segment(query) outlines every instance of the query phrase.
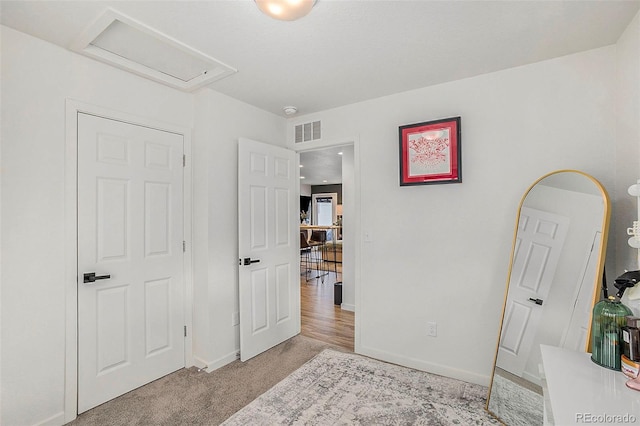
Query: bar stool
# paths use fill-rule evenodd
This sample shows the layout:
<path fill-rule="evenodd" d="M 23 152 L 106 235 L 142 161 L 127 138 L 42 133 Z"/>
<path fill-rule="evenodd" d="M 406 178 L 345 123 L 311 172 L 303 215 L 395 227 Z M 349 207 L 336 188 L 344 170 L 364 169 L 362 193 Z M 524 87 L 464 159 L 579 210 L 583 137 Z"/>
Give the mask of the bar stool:
<path fill-rule="evenodd" d="M 319 271 L 317 258 L 314 262 L 313 256 L 314 252 L 311 246 L 307 240 L 307 235 L 306 231 L 300 231 L 300 260 L 301 270 L 304 266 L 305 272 L 305 278 L 307 282 L 311 279 L 309 277 L 311 268 L 314 263 L 316 264 L 316 269 L 317 275 Z"/>
<path fill-rule="evenodd" d="M 329 274 L 325 272 L 323 267 L 322 269 L 323 273 L 320 275 L 320 263 L 324 264 L 327 236 L 326 230 L 312 230 L 311 235 L 309 239 L 309 245 L 315 254 L 317 263 L 316 268 L 318 272 L 317 278 L 321 278 L 321 282 L 324 283 L 324 276 Z"/>

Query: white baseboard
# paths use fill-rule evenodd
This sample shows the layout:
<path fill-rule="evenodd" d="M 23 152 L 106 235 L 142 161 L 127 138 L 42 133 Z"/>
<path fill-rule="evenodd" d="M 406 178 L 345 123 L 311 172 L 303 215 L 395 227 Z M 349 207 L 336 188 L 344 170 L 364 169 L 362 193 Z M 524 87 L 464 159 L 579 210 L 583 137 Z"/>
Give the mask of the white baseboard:
<path fill-rule="evenodd" d="M 38 422 L 33 425 L 35 426 L 60 426 L 65 424 L 65 415 L 64 411 L 59 413 L 58 413 L 48 418 Z"/>
<path fill-rule="evenodd" d="M 237 352 L 235 349 L 234 351 L 219 358 L 215 360 L 211 361 L 206 361 L 201 358 L 194 356 L 195 365 L 199 368 L 204 368 L 209 373 L 230 363 L 238 359 Z"/>
<path fill-rule="evenodd" d="M 343 303 L 341 305 L 341 309 L 346 311 L 355 312 L 355 305 L 351 304 L 347 304 Z"/>
<path fill-rule="evenodd" d="M 358 353 L 369 357 L 399 365 L 419 370 L 476 384 L 484 386 L 488 386 L 490 380 L 489 376 L 479 374 L 464 370 L 427 362 L 413 358 L 407 357 L 392 353 L 368 347 L 360 347 Z"/>
<path fill-rule="evenodd" d="M 530 382 L 541 386 L 541 378 L 534 375 L 526 371 L 525 370 L 522 374 L 522 378 Z"/>
<path fill-rule="evenodd" d="M 194 366 L 200 369 L 207 369 L 208 367 L 208 362 L 203 359 L 197 356 L 193 356 L 193 366 Z"/>

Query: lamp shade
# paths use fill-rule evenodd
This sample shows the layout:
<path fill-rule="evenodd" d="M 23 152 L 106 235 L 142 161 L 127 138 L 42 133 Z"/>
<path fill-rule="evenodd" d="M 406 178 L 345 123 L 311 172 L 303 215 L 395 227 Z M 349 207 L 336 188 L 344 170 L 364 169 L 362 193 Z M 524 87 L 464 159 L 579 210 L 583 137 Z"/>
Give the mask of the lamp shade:
<path fill-rule="evenodd" d="M 279 20 L 292 21 L 300 18 L 308 14 L 315 4 L 315 0 L 254 0 L 261 11 L 269 16 Z"/>

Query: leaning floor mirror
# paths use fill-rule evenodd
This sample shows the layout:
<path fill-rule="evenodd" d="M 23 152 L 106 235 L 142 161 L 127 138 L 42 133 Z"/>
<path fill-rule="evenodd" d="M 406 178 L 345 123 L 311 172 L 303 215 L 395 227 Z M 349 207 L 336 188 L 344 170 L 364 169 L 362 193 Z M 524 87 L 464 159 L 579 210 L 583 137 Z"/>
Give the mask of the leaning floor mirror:
<path fill-rule="evenodd" d="M 543 424 L 544 398 L 543 394 L 544 378 L 541 366 L 540 344 L 567 348 L 580 351 L 589 351 L 591 313 L 594 303 L 599 299 L 610 212 L 609 198 L 603 186 L 591 176 L 575 170 L 560 170 L 544 176 L 535 182 L 524 195 L 519 206 L 507 282 L 507 288 L 497 349 L 486 409 L 508 426 Z"/>

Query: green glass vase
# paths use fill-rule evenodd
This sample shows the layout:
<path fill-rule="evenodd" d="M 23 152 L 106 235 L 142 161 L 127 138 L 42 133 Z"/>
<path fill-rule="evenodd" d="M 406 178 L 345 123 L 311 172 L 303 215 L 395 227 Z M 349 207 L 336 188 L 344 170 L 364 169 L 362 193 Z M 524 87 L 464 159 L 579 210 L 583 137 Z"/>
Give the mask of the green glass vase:
<path fill-rule="evenodd" d="M 592 361 L 604 367 L 616 370 L 620 370 L 621 366 L 622 340 L 622 327 L 626 325 L 626 315 L 632 315 L 632 311 L 613 296 L 609 296 L 608 299 L 600 301 L 594 306 L 592 324 Z"/>

